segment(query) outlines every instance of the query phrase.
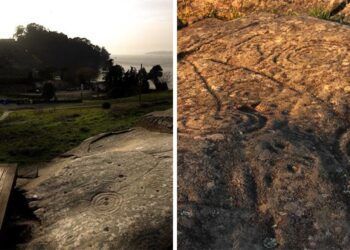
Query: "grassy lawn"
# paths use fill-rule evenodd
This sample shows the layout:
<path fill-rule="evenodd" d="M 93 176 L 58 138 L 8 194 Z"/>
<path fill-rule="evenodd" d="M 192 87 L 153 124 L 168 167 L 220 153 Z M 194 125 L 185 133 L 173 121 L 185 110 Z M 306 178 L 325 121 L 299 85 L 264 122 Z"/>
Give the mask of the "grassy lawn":
<path fill-rule="evenodd" d="M 13 111 L 7 119 L 0 123 L 0 162 L 15 162 L 22 166 L 39 162 L 47 161 L 63 153 L 80 144 L 84 139 L 103 132 L 121 130 L 132 127 L 142 115 L 157 110 L 164 110 L 172 107 L 172 95 L 171 91 L 162 93 L 153 93 L 143 96 L 143 100 L 146 105 L 139 106 L 138 101 L 138 97 L 133 97 L 114 100 L 109 101 L 112 105 L 111 109 L 102 109 L 101 104 L 107 100 L 93 101 L 88 101 L 81 104 L 70 104 L 38 109 L 26 109 Z"/>

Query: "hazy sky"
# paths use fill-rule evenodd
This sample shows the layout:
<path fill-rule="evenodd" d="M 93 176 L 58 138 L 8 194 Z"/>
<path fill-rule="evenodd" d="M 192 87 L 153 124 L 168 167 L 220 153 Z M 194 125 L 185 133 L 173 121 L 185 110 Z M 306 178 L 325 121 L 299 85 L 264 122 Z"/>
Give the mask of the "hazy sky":
<path fill-rule="evenodd" d="M 29 0 L 5 0 L 1 2 L 0 13 L 0 38 L 10 38 L 14 34 L 16 26 L 31 23 L 38 23 L 53 31 L 58 31 L 66 34 L 70 37 L 85 37 L 95 44 L 106 47 L 109 52 L 113 54 L 141 54 L 152 51 L 168 50 L 172 51 L 172 0 Z"/>

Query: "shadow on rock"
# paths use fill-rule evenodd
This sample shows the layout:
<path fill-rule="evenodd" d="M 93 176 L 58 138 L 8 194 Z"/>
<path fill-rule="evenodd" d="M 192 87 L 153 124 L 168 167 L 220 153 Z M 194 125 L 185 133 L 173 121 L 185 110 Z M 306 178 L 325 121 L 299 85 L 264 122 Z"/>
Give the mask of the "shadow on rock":
<path fill-rule="evenodd" d="M 24 197 L 24 191 L 16 188 L 13 192 L 11 198 L 7 212 L 7 218 L 3 226 L 3 230 L 1 236 L 0 234 L 1 249 L 17 249 L 18 245 L 28 242 L 31 238 L 31 233 L 33 228 L 39 221 L 33 213 L 32 209 L 28 205 L 29 201 Z"/>

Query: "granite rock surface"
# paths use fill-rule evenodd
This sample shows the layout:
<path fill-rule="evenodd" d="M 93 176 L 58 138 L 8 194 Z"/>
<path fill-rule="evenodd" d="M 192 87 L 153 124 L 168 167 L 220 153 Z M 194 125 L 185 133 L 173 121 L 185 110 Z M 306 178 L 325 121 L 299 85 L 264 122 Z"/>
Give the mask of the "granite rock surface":
<path fill-rule="evenodd" d="M 178 0 L 178 17 L 183 23 L 190 24 L 202 19 L 209 17 L 215 17 L 227 20 L 235 19 L 239 17 L 246 16 L 251 14 L 264 12 L 285 15 L 291 15 L 308 14 L 313 11 L 323 11 L 331 13 L 335 15 L 339 12 L 339 14 L 344 16 L 346 20 L 350 17 L 348 11 L 342 11 L 350 1 L 346 0 L 271 0 Z"/>
<path fill-rule="evenodd" d="M 143 128 L 135 128 L 131 130 L 104 134 L 86 140 L 78 147 L 66 153 L 39 170 L 39 178 L 31 181 L 23 187 L 30 205 L 39 222 L 32 230 L 30 241 L 18 247 L 22 249 L 172 249 L 172 135 L 167 133 L 152 132 Z"/>
<path fill-rule="evenodd" d="M 178 33 L 178 125 L 179 134 L 178 153 L 178 183 L 179 249 L 348 249 L 350 242 L 349 206 L 350 202 L 350 118 L 350 43 L 350 30 L 348 26 L 304 16 L 282 16 L 271 14 L 260 14 L 225 22 L 210 18 L 181 29 Z"/>

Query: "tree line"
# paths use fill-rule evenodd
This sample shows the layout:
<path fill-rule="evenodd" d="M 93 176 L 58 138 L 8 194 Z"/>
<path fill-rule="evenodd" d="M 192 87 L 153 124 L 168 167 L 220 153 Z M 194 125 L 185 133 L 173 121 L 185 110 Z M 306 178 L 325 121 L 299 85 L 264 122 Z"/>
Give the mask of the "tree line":
<path fill-rule="evenodd" d="M 108 70 L 105 77 L 107 94 L 112 98 L 129 96 L 142 93 L 146 93 L 150 91 L 150 85 L 149 80 L 152 81 L 157 91 L 168 90 L 168 86 L 166 81 L 160 79 L 163 75 L 163 70 L 161 66 L 157 65 L 153 66 L 151 70 L 148 73 L 145 68 L 141 66 L 139 70 L 133 67 L 126 71 L 121 65 L 115 64 L 111 58 L 108 62 Z"/>

